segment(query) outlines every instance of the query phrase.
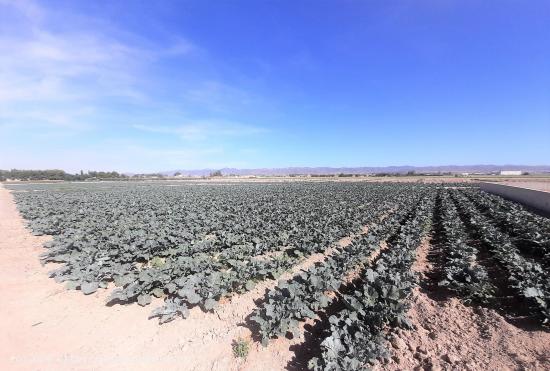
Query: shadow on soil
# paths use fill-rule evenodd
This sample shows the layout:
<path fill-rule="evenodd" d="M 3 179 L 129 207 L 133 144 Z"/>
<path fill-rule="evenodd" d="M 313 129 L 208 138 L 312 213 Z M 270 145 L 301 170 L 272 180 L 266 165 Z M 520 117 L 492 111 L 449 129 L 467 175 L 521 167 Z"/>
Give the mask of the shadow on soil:
<path fill-rule="evenodd" d="M 329 317 L 334 314 L 339 312 L 345 307 L 341 300 L 335 299 L 325 310 L 317 312 L 318 318 L 311 324 L 305 324 L 303 332 L 304 336 L 304 341 L 298 344 L 291 345 L 289 349 L 294 355 L 285 368 L 290 371 L 308 370 L 308 363 L 312 358 L 321 356 L 321 343 L 326 337 L 330 335 L 330 328 Z M 238 325 L 247 328 L 251 331 L 253 342 L 261 343 L 260 329 L 259 325 L 250 318 L 254 315 L 251 313 L 246 317 L 244 322 Z M 351 288 L 354 283 L 350 283 L 347 287 L 342 289 L 343 292 Z M 263 303 L 264 298 L 254 301 L 257 305 Z M 292 339 L 292 334 L 287 334 L 287 339 Z"/>
<path fill-rule="evenodd" d="M 441 203 L 438 197 L 433 218 L 432 237 L 427 259 L 431 266 L 429 270 L 425 272 L 419 283 L 420 289 L 431 299 L 437 302 L 447 301 L 451 297 L 457 297 L 466 305 L 476 308 L 482 307 L 494 310 L 502 316 L 509 323 L 525 331 L 550 331 L 548 327 L 542 326 L 540 320 L 533 317 L 526 304 L 515 292 L 508 281 L 506 272 L 490 253 L 488 247 L 484 245 L 469 224 L 467 218 L 455 202 L 460 218 L 467 228 L 470 239 L 468 243 L 478 250 L 477 263 L 485 267 L 491 282 L 496 289 L 494 296 L 485 303 L 466 301 L 460 294 L 438 284 L 444 277 L 445 260 L 447 252 L 444 236 L 441 217 Z"/>

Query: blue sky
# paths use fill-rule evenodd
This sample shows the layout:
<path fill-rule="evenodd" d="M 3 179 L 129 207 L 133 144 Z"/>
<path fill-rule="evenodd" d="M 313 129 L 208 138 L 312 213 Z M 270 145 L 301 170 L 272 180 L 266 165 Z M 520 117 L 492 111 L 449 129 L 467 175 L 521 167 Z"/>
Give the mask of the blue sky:
<path fill-rule="evenodd" d="M 96 169 L 141 172 L 174 169 L 241 167 L 434 165 L 491 163 L 550 164 L 550 2 L 546 1 L 215 1 L 48 1 L 0 0 L 0 168 L 60 168 L 71 171 Z"/>

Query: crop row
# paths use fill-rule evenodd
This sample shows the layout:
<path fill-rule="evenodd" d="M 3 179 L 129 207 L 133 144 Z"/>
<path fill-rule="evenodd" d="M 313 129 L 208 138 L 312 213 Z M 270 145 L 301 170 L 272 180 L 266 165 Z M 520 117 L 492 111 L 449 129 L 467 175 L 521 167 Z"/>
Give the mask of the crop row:
<path fill-rule="evenodd" d="M 493 296 L 494 288 L 490 281 L 487 271 L 483 265 L 479 264 L 478 260 L 480 253 L 477 247 L 470 242 L 470 237 L 466 227 L 460 218 L 456 207 L 450 199 L 448 191 L 444 190 L 439 194 L 439 200 L 438 211 L 441 216 L 441 234 L 440 239 L 444 245 L 445 257 L 443 272 L 443 278 L 439 283 L 440 286 L 444 286 L 458 293 L 465 301 L 486 302 L 489 298 Z"/>
<path fill-rule="evenodd" d="M 529 307 L 533 315 L 547 322 L 550 318 L 550 278 L 548 274 L 550 222 L 513 203 L 475 189 L 447 189 L 439 185 L 372 183 L 328 183 L 251 184 L 148 184 L 39 186 L 41 192 L 14 192 L 19 209 L 34 233 L 54 235 L 41 261 L 63 263 L 50 275 L 68 288 L 89 294 L 114 282 L 116 288 L 109 297 L 110 302 L 149 304 L 154 296 L 164 299 L 164 305 L 153 310 L 150 317 L 158 317 L 160 323 L 187 316 L 190 307 L 199 305 L 204 310 L 214 310 L 221 298 L 250 290 L 265 279 L 277 279 L 312 254 L 325 253 L 325 259 L 268 290 L 262 302 L 251 316 L 265 345 L 272 338 L 298 333 L 300 322 L 326 314 L 329 319 L 318 357 L 311 360 L 310 367 L 317 370 L 360 369 L 387 353 L 383 345 L 388 328 L 407 325 L 408 300 L 417 279 L 412 269 L 420 243 L 429 233 L 442 244 L 442 278 L 439 282 L 467 301 L 485 302 L 493 297 L 495 288 L 482 256 L 493 258 L 507 274 L 505 281 Z M 352 239 L 348 245 L 340 245 L 342 238 Z M 434 219 L 438 227 L 428 230 Z"/>
<path fill-rule="evenodd" d="M 130 184 L 124 187 L 67 186 L 60 189 L 44 189 L 40 192 L 16 192 L 16 198 L 20 210 L 34 233 L 54 235 L 42 258 L 43 262 L 58 262 L 64 264 L 50 275 L 70 289 L 79 289 L 88 295 L 112 281 L 118 287 L 110 297 L 113 302 L 136 302 L 145 306 L 151 302 L 151 296 L 164 297 L 167 304 L 152 313 L 165 323 L 178 315 L 185 316 L 189 306 L 200 305 L 207 310 L 214 308 L 221 297 L 251 289 L 257 282 L 267 278 L 275 278 L 312 253 L 322 252 L 343 238 L 354 234 L 390 210 L 400 206 L 401 197 L 422 186 L 385 184 L 373 185 L 355 183 L 234 184 L 165 186 Z"/>
<path fill-rule="evenodd" d="M 412 196 L 408 195 L 395 200 L 399 202 L 400 207 L 389 215 L 385 216 L 380 222 L 375 222 L 369 225 L 368 233 L 354 240 L 347 246 L 335 250 L 332 255 L 322 262 L 317 263 L 306 271 L 302 272 L 293 278 L 279 283 L 276 287 L 267 293 L 263 302 L 254 312 L 252 319 L 259 325 L 260 332 L 265 345 L 269 338 L 283 336 L 288 332 L 297 331 L 298 322 L 307 318 L 316 318 L 316 312 L 328 306 L 336 296 L 334 295 L 344 283 L 346 277 L 349 273 L 362 268 L 369 260 L 374 253 L 380 249 L 380 243 L 386 240 L 398 228 L 400 223 L 411 213 L 422 194 L 418 192 Z"/>
<path fill-rule="evenodd" d="M 511 239 L 514 244 L 524 256 L 533 257 L 541 264 L 547 268 L 550 268 L 550 219 L 535 214 L 527 210 L 520 205 L 505 200 L 500 197 L 483 192 L 478 192 L 466 191 L 463 192 L 485 216 L 489 217 L 500 230 L 510 235 Z"/>
<path fill-rule="evenodd" d="M 409 305 L 408 300 L 416 281 L 416 276 L 411 269 L 417 255 L 417 250 L 423 237 L 429 230 L 433 215 L 434 198 L 432 193 L 421 200 L 420 204 L 413 217 L 408 219 L 386 249 L 380 254 L 373 267 L 363 271 L 351 290 L 341 296 L 345 308 L 329 317 L 330 327 L 329 335 L 321 343 L 322 355 L 309 361 L 309 367 L 315 370 L 356 370 L 363 369 L 377 358 L 387 353 L 383 345 L 386 327 L 390 326 L 411 327 L 405 315 Z"/>
<path fill-rule="evenodd" d="M 519 297 L 523 298 L 534 315 L 542 318 L 543 323 L 550 321 L 550 277 L 541 264 L 533 258 L 523 256 L 511 237 L 506 233 L 502 232 L 493 222 L 480 212 L 473 202 L 460 191 L 453 189 L 452 196 L 453 200 L 464 216 L 464 221 L 477 237 L 489 250 L 508 273 L 507 279 Z M 481 197 L 479 192 L 477 197 Z"/>

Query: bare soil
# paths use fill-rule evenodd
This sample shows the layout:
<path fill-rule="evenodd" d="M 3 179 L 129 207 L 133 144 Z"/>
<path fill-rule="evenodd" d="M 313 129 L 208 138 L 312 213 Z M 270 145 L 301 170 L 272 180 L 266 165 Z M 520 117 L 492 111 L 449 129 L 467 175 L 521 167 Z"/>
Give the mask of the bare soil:
<path fill-rule="evenodd" d="M 149 306 L 127 305 L 106 306 L 105 301 L 109 294 L 109 290 L 101 290 L 89 296 L 76 291 L 68 291 L 48 277 L 51 266 L 41 266 L 38 258 L 48 237 L 31 235 L 17 211 L 11 194 L 0 186 L 0 344 L 0 370 L 144 370 L 165 368 L 171 370 L 281 370 L 296 362 L 295 350 L 304 342 L 304 329 L 298 339 L 273 339 L 267 348 L 250 340 L 250 351 L 246 359 L 235 358 L 232 352 L 232 342 L 238 338 L 251 339 L 251 332 L 247 326 L 247 317 L 256 306 L 255 301 L 263 297 L 265 290 L 277 284 L 271 280 L 263 282 L 250 292 L 229 298 L 215 313 L 204 313 L 198 308 L 192 309 L 189 319 L 174 321 L 160 327 L 155 320 L 147 320 L 149 312 L 162 302 L 158 299 Z M 456 299 L 436 303 L 418 288 L 414 293 L 409 315 L 417 331 L 401 331 L 392 342 L 397 357 L 388 364 L 376 366 L 380 369 L 407 370 L 422 367 L 434 369 L 550 369 L 550 335 L 541 331 L 529 331 L 514 327 L 492 310 L 468 308 Z M 330 254 L 329 250 L 322 254 L 315 254 L 281 278 L 288 278 Z M 429 245 L 425 243 L 419 251 L 419 258 L 415 269 L 422 274 L 432 269 L 426 258 Z M 349 242 L 350 238 L 340 241 L 341 246 Z"/>
<path fill-rule="evenodd" d="M 439 301 L 432 299 L 424 290 L 417 286 L 414 290 L 408 315 L 414 327 L 411 331 L 398 330 L 396 334 L 392 336 L 388 347 L 392 349 L 394 355 L 389 363 L 376 365 L 378 370 L 550 370 L 550 333 L 542 330 L 530 330 L 519 328 L 506 321 L 500 314 L 491 309 L 466 306 L 457 297 Z M 420 276 L 421 280 L 426 279 L 433 267 L 427 258 L 430 247 L 429 241 L 425 241 L 418 250 L 417 260 L 413 268 Z"/>

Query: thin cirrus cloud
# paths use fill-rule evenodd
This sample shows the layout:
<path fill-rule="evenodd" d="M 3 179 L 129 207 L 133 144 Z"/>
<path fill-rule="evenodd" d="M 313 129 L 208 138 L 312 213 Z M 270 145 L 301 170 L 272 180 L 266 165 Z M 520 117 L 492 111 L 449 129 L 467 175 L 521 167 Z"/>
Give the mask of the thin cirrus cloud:
<path fill-rule="evenodd" d="M 0 38 L 0 65 L 4 71 L 11 71 L 1 76 L 0 84 L 3 88 L 2 101 L 16 102 L 21 101 L 60 101 L 88 99 L 97 99 L 106 94 L 115 95 L 134 87 L 135 81 L 133 74 L 141 65 L 131 61 L 147 59 L 148 55 L 146 51 L 131 47 L 95 34 L 88 34 L 83 32 L 59 34 L 55 34 L 40 28 L 36 28 L 26 35 L 5 35 Z"/>
<path fill-rule="evenodd" d="M 76 147 L 52 149 L 56 156 L 65 158 L 64 166 L 65 170 L 75 173 L 84 170 L 102 169 L 108 163 L 111 168 L 133 173 L 146 172 L 155 172 L 175 168 L 193 168 L 200 166 L 215 168 L 224 167 L 216 160 L 227 155 L 223 149 L 218 147 L 182 148 L 154 148 L 134 143 L 128 140 L 109 139 L 102 142 L 102 150 L 98 152 L 95 146 L 88 145 Z M 51 159 L 47 156 L 42 156 L 38 158 L 28 151 L 16 148 L 12 151 L 17 158 L 22 168 L 51 168 Z M 0 168 L 4 167 L 3 158 L 0 158 Z M 160 163 L 165 168 L 158 168 Z M 134 161 L 139 158 L 139 162 Z"/>
<path fill-rule="evenodd" d="M 0 28 L 0 101 L 0 121 L 4 125 L 28 119 L 26 112 L 40 112 L 42 117 L 70 116 L 61 111 L 68 109 L 81 113 L 85 110 L 92 112 L 95 106 L 100 106 L 113 99 L 135 103 L 149 102 L 151 98 L 146 92 L 147 72 L 155 62 L 168 57 L 189 55 L 197 49 L 192 43 L 180 36 L 165 45 L 157 46 L 137 39 L 133 39 L 106 27 L 109 33 L 92 26 L 96 20 L 81 21 L 84 16 L 49 12 L 33 2 L 0 0 L 0 22 L 5 22 Z M 52 26 L 61 16 L 66 22 L 62 30 Z M 73 122 L 78 128 L 81 116 Z"/>
<path fill-rule="evenodd" d="M 136 129 L 147 132 L 171 135 L 175 135 L 184 140 L 191 141 L 198 141 L 222 137 L 241 137 L 262 134 L 269 131 L 265 128 L 237 123 L 220 121 L 196 121 L 194 122 L 178 126 L 171 126 L 147 125 L 137 124 L 132 126 Z"/>
<path fill-rule="evenodd" d="M 6 167 L 32 167 L 33 162 L 43 167 L 79 169 L 79 162 L 102 170 L 106 163 L 119 169 L 152 169 L 155 161 L 159 169 L 169 165 L 201 167 L 219 164 L 219 159 L 237 164 L 236 160 L 220 154 L 244 137 L 265 133 L 267 129 L 240 123 L 240 119 L 218 120 L 217 116 L 237 115 L 240 109 L 258 103 L 256 95 L 222 80 L 216 72 L 219 62 L 213 61 L 208 52 L 178 33 L 154 40 L 144 35 L 134 34 L 108 18 L 100 19 L 81 12 L 76 14 L 64 8 L 52 9 L 38 2 L 23 0 L 0 0 L 0 165 Z M 119 163 L 103 159 L 101 154 L 107 154 L 105 141 L 112 137 L 123 138 L 129 142 L 111 156 L 118 158 Z M 186 142 L 184 150 L 178 143 L 149 141 L 139 131 L 177 137 Z M 180 125 L 127 125 L 138 117 L 147 117 L 147 122 L 162 122 L 167 115 L 171 122 L 185 122 Z M 197 73 L 180 74 L 175 80 L 170 70 L 175 61 L 188 65 L 186 69 Z M 193 112 L 193 121 L 185 121 L 184 112 Z M 218 139 L 215 147 L 209 140 Z M 39 147 L 31 143 L 45 143 Z"/>

